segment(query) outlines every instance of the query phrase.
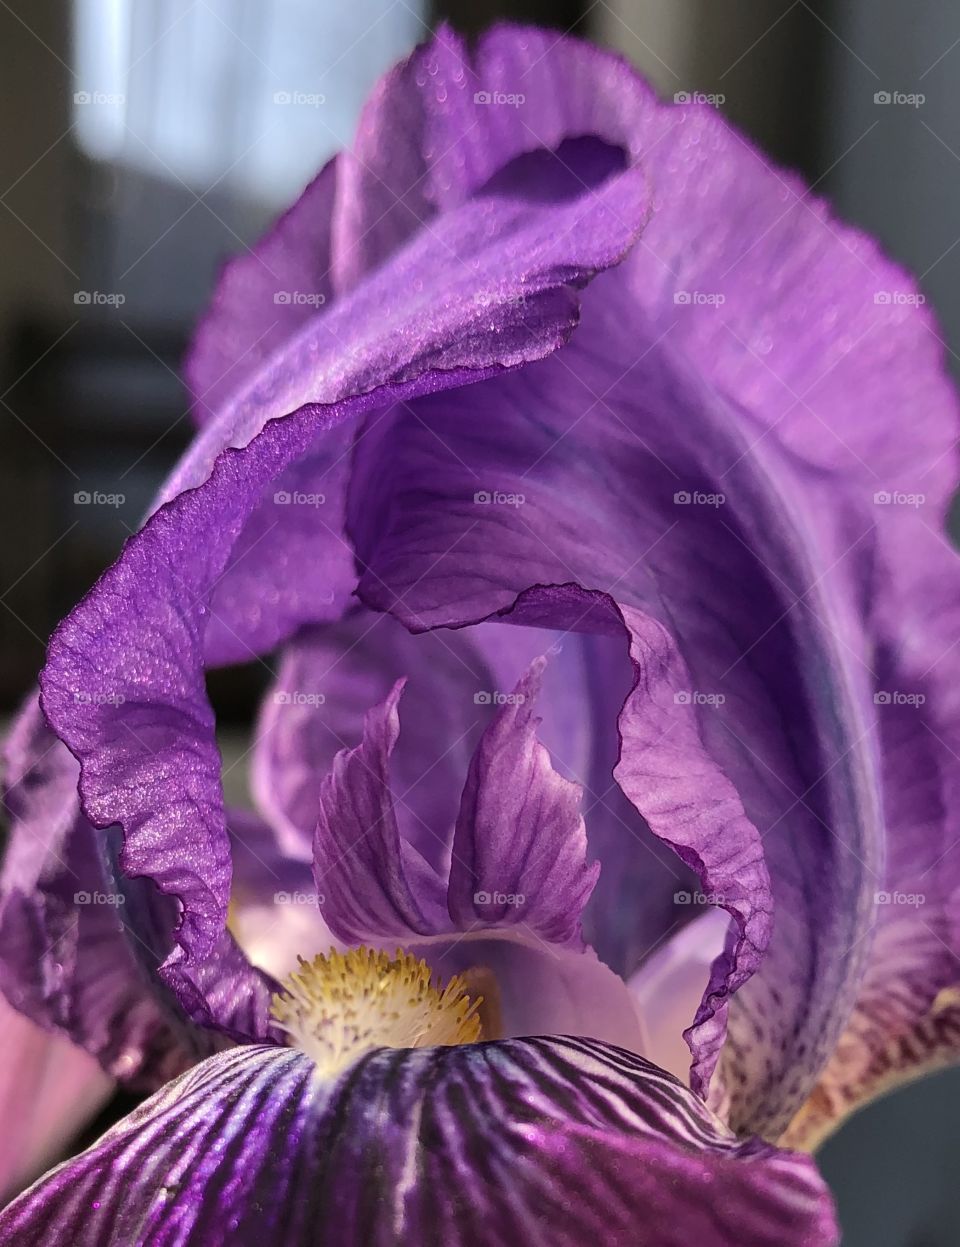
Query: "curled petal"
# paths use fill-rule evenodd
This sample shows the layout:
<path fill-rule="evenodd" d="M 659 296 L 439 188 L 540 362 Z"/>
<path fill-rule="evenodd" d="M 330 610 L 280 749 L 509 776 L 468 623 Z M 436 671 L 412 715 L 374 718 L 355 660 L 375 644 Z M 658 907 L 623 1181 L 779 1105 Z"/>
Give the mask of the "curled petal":
<path fill-rule="evenodd" d="M 16 1008 L 45 1030 L 58 1032 L 97 1059 L 112 1077 L 152 1089 L 191 1061 L 211 1052 L 210 1038 L 189 1025 L 176 1000 L 155 978 L 156 967 L 169 950 L 175 916 L 164 900 L 139 882 L 124 879 L 116 869 L 114 834 L 97 832 L 79 812 L 76 762 L 45 724 L 35 699 L 19 715 L 4 748 L 4 799 L 10 819 L 10 832 L 0 884 L 0 987 Z"/>
<path fill-rule="evenodd" d="M 874 658 L 876 736 L 882 751 L 887 852 L 883 873 L 876 877 L 874 925 L 868 963 L 846 1029 L 806 1103 L 789 1126 L 785 1137 L 797 1146 L 814 1148 L 853 1112 L 874 1097 L 912 1079 L 960 1061 L 960 811 L 956 761 L 960 750 L 960 670 L 956 639 L 960 616 L 960 560 L 925 518 L 915 514 L 898 520 L 894 534 L 884 525 L 888 561 L 878 574 L 877 629 L 880 639 Z"/>
<path fill-rule="evenodd" d="M 48 1175 L 0 1215 L 0 1244 L 39 1247 L 55 1238 L 84 1247 L 223 1247 L 270 1242 L 317 1247 L 421 1247 L 425 1244 L 506 1247 L 522 1241 L 537 1246 L 682 1247 L 696 1240 L 722 1247 L 832 1247 L 839 1239 L 829 1198 L 809 1159 L 734 1138 L 688 1090 L 642 1059 L 600 1044 L 557 1037 L 415 1050 L 378 1050 L 356 1062 L 333 1084 L 318 1079 L 311 1061 L 293 1050 L 242 1048 L 213 1057 L 153 1097 L 83 1154 Z"/>
<path fill-rule="evenodd" d="M 352 582 L 351 554 L 336 532 L 339 513 L 307 525 L 313 535 L 324 525 L 333 545 L 314 548 L 307 580 L 300 561 L 291 562 L 276 508 L 287 506 L 300 533 L 305 508 L 274 499 L 274 482 L 315 454 L 333 475 L 332 495 L 340 498 L 349 443 L 362 417 L 401 398 L 491 375 L 548 353 L 564 342 L 576 323 L 578 303 L 572 289 L 622 257 L 644 223 L 645 193 L 633 179 L 612 189 L 613 204 L 594 193 L 547 211 L 517 195 L 494 192 L 451 209 L 319 319 L 310 321 L 209 421 L 163 493 L 167 500 L 54 636 L 43 681 L 45 709 L 55 729 L 81 763 L 80 793 L 87 816 L 97 827 L 119 822 L 124 832 L 122 867 L 127 874 L 147 876 L 183 906 L 168 974 L 187 973 L 181 963 L 207 958 L 224 929 L 230 884 L 229 857 L 212 714 L 204 690 L 204 665 L 261 651 L 326 609 Z M 252 579 L 256 593 L 234 595 L 234 575 Z"/>
<path fill-rule="evenodd" d="M 575 292 L 601 270 L 620 261 L 643 227 L 648 203 L 645 176 L 635 167 L 588 185 L 578 176 L 568 176 L 567 193 L 546 204 L 537 194 L 538 177 L 490 185 L 471 198 L 452 204 L 347 293 L 297 326 L 223 402 L 163 488 L 161 503 L 203 482 L 223 448 L 247 445 L 266 422 L 312 404 L 331 404 L 393 382 L 462 369 L 478 376 L 488 367 L 512 367 L 551 352 L 566 341 L 577 322 L 579 302 Z M 345 492 L 355 421 L 328 423 L 322 443 L 278 468 L 272 489 L 231 537 L 232 556 L 218 575 L 203 643 L 210 662 L 238 661 L 268 649 L 300 623 L 336 617 L 344 610 L 352 584 L 352 556 L 342 537 Z M 267 612 L 250 605 L 256 595 L 273 603 Z"/>
<path fill-rule="evenodd" d="M 348 288 L 425 225 L 432 230 L 436 218 L 477 194 L 511 163 L 536 150 L 547 153 L 563 148 L 567 188 L 594 201 L 602 236 L 612 228 L 606 214 L 618 215 L 645 192 L 646 175 L 640 165 L 638 115 L 653 93 L 622 63 L 574 41 L 560 41 L 548 31 L 503 27 L 484 35 L 471 56 L 457 35 L 445 28 L 382 79 L 363 111 L 354 148 L 343 157 L 334 222 L 334 278 L 339 288 Z M 583 154 L 570 144 L 588 135 L 627 157 L 627 166 L 599 191 L 592 185 L 595 163 L 580 164 Z M 534 192 L 548 212 L 558 206 L 549 175 L 538 178 Z"/>

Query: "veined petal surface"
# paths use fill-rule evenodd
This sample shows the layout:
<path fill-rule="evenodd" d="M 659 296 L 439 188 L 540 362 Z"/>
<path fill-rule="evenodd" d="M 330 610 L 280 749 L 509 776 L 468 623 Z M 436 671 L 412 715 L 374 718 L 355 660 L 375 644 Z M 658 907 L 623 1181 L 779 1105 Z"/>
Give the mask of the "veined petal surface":
<path fill-rule="evenodd" d="M 561 1037 L 410 1050 L 375 1050 L 329 1084 L 317 1078 L 312 1061 L 290 1048 L 240 1048 L 211 1058 L 145 1103 L 86 1152 L 48 1175 L 0 1214 L 0 1244 L 39 1247 L 57 1238 L 84 1247 L 250 1247 L 273 1241 L 293 1247 L 511 1247 L 520 1241 L 535 1247 L 685 1247 L 694 1240 L 715 1247 L 833 1247 L 839 1241 L 829 1197 L 810 1159 L 734 1137 L 683 1085 L 641 1059 L 605 1045 Z"/>

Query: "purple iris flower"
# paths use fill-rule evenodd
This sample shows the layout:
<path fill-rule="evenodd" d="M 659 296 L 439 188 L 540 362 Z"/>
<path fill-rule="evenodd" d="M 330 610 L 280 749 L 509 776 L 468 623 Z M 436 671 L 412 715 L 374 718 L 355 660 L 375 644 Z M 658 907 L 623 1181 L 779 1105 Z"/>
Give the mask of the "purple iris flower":
<path fill-rule="evenodd" d="M 941 530 L 955 475 L 957 408 L 934 323 L 907 276 L 702 105 L 663 105 L 623 61 L 535 29 L 496 28 L 470 55 L 446 32 L 389 73 L 366 104 L 354 149 L 334 159 L 254 249 L 227 266 L 188 362 L 199 432 L 143 529 L 52 638 L 39 706 L 27 706 L 7 747 L 7 799 L 14 823 L 0 910 L 0 987 L 17 1010 L 94 1055 L 110 1075 L 156 1092 L 89 1149 L 52 1171 L 0 1213 L 0 1244 L 670 1244 L 819 1245 L 838 1239 L 831 1203 L 808 1151 L 869 1096 L 955 1059 L 960 1044 L 958 563 Z M 274 675 L 251 751 L 257 815 L 226 810 L 205 672 L 214 666 L 269 658 Z"/>

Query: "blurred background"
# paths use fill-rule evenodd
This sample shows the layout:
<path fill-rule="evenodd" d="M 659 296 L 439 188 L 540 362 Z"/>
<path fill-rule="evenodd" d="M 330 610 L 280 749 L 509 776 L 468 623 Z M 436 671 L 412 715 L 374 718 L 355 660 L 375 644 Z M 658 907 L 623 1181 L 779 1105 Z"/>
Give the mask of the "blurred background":
<path fill-rule="evenodd" d="M 361 102 L 379 73 L 445 19 L 469 34 L 504 16 L 582 34 L 631 56 L 666 97 L 701 92 L 783 164 L 799 170 L 844 216 L 870 230 L 913 271 L 940 314 L 945 350 L 956 372 L 960 335 L 960 8 L 950 0 L 546 0 L 33 0 L 0 0 L 0 605 L 0 715 L 9 714 L 32 685 L 50 629 L 95 579 L 142 517 L 156 488 L 190 434 L 187 400 L 177 374 L 191 327 L 223 258 L 246 245 L 336 149 L 349 142 Z M 955 1247 L 960 1241 L 960 1196 L 955 1175 L 960 1135 L 960 1075 L 944 1075 L 881 1102 L 852 1121 L 823 1151 L 823 1166 L 837 1193 L 848 1247 Z M 228 723 L 248 716 L 257 675 L 233 672 L 213 681 L 214 704 Z"/>

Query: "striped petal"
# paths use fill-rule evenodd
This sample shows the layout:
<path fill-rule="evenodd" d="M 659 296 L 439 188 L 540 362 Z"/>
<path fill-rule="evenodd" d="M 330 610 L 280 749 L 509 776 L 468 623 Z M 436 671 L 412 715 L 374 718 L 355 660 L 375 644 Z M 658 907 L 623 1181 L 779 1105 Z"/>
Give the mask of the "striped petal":
<path fill-rule="evenodd" d="M 691 1242 L 734 1247 L 830 1247 L 838 1238 L 830 1201 L 810 1159 L 737 1139 L 680 1083 L 639 1058 L 594 1042 L 553 1038 L 410 1050 L 375 1050 L 330 1084 L 317 1079 L 313 1063 L 295 1050 L 264 1047 L 235 1049 L 211 1058 L 154 1096 L 86 1152 L 52 1172 L 0 1215 L 0 1244 L 36 1247 L 60 1240 L 81 1247 L 262 1247 L 264 1243 L 318 1247 L 512 1247 L 519 1242 L 535 1247 L 686 1247 Z"/>

